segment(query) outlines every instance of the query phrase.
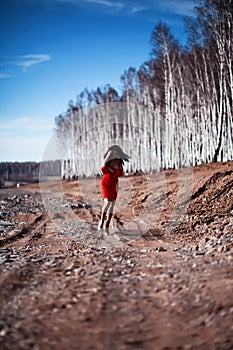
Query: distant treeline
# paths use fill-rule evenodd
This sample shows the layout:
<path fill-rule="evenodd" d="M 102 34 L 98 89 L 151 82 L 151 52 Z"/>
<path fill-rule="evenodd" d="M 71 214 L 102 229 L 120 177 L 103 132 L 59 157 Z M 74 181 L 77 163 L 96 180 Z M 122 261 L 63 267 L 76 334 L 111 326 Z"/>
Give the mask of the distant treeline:
<path fill-rule="evenodd" d="M 61 176 L 61 163 L 58 159 L 54 161 L 32 162 L 0 162 L 0 180 L 3 185 L 7 181 L 18 182 L 16 183 L 25 182 L 35 182 L 39 181 L 39 175 L 48 176 Z M 41 175 L 41 170 L 43 172 Z"/>

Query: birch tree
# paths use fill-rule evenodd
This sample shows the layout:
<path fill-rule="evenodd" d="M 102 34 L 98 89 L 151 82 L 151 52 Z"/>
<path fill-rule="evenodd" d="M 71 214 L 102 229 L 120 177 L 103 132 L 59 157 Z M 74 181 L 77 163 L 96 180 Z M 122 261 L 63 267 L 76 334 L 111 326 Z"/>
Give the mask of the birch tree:
<path fill-rule="evenodd" d="M 211 46 L 215 50 L 214 54 L 215 54 L 214 60 L 217 64 L 217 79 L 216 83 L 218 90 L 218 104 L 217 127 L 216 146 L 212 161 L 224 161 L 230 156 L 229 151 L 232 152 L 232 101 L 233 103 L 232 91 L 232 22 L 233 5 L 231 0 L 216 1 L 212 0 L 202 1 L 199 7 L 196 7 L 197 15 L 197 19 L 200 24 L 200 28 L 206 39 L 206 46 Z M 230 143 L 229 147 L 225 145 L 227 149 L 224 149 L 224 144 L 226 141 L 227 137 Z"/>
<path fill-rule="evenodd" d="M 152 49 L 152 55 L 156 60 L 156 62 L 160 62 L 161 71 L 162 75 L 162 81 L 164 93 L 163 99 L 164 101 L 164 132 L 165 132 L 163 148 L 164 158 L 164 168 L 175 167 L 175 156 L 174 152 L 175 148 L 174 142 L 175 138 L 174 132 L 175 126 L 175 86 L 174 75 L 175 75 L 177 52 L 179 51 L 179 47 L 178 43 L 170 32 L 169 28 L 164 24 L 160 22 L 158 25 L 156 25 L 152 33 L 151 39 Z"/>

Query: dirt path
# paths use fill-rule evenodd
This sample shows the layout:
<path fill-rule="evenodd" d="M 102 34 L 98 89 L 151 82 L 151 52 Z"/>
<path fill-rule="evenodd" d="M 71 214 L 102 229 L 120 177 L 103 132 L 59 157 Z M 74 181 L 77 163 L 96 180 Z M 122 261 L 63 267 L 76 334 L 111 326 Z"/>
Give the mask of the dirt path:
<path fill-rule="evenodd" d="M 223 164 L 210 164 L 197 167 L 184 173 L 172 171 L 146 176 L 122 178 L 115 220 L 110 236 L 102 238 L 96 229 L 99 218 L 101 201 L 97 179 L 74 182 L 62 182 L 63 197 L 57 189 L 62 184 L 49 184 L 41 197 L 38 186 L 32 185 L 20 190 L 0 191 L 1 262 L 0 289 L 0 349 L 42 349 L 136 349 L 233 350 L 233 212 L 233 162 Z M 44 210 L 44 203 L 49 203 L 49 211 Z M 134 238 L 131 232 L 138 233 Z"/>

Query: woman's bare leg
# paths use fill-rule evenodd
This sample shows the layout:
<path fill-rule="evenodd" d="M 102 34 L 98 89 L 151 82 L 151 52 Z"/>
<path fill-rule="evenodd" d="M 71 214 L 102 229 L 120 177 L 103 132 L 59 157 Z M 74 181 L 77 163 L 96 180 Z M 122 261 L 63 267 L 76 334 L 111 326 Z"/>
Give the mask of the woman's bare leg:
<path fill-rule="evenodd" d="M 107 212 L 109 211 L 109 207 L 111 206 L 111 202 L 106 198 L 104 198 L 104 202 L 101 213 L 101 217 L 98 227 L 99 230 L 103 229 L 104 221 L 105 221 L 107 216 Z"/>
<path fill-rule="evenodd" d="M 107 219 L 105 227 L 107 232 L 109 231 L 109 227 L 113 214 L 113 210 L 115 205 L 115 201 L 111 201 L 107 211 Z"/>

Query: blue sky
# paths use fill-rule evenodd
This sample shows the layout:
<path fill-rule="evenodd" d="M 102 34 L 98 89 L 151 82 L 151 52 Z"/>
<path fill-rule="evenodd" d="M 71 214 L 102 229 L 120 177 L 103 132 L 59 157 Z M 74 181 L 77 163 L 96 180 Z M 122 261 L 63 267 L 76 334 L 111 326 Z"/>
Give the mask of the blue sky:
<path fill-rule="evenodd" d="M 154 27 L 160 20 L 167 23 L 174 35 L 181 43 L 185 43 L 185 30 L 182 16 L 191 15 L 195 4 L 192 0 L 44 0 L 1 0 L 0 7 L 0 28 L 1 32 L 0 47 L 0 161 L 42 161 L 44 151 L 53 133 L 55 117 L 66 110 L 69 99 L 76 101 L 76 95 L 86 88 L 93 89 L 109 83 L 116 89 L 120 90 L 120 75 L 131 66 L 138 68 L 149 58 L 150 47 L 149 42 L 151 33 Z"/>

